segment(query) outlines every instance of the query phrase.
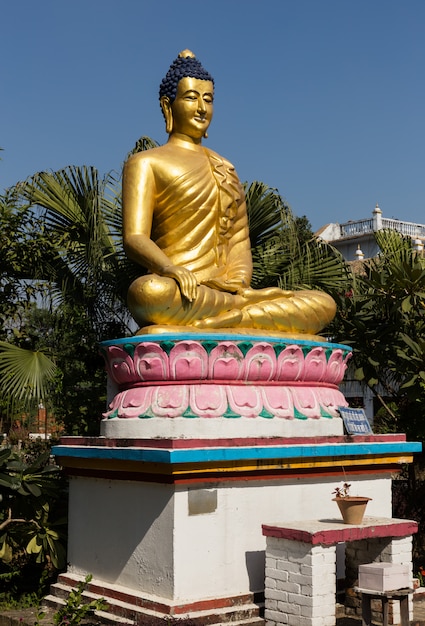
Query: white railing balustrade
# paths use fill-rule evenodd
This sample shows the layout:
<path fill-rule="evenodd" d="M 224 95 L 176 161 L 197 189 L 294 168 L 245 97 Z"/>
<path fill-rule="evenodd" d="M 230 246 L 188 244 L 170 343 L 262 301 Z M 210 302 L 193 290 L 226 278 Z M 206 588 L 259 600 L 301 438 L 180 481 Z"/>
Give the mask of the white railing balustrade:
<path fill-rule="evenodd" d="M 385 229 L 395 230 L 403 235 L 409 236 L 413 238 L 425 238 L 425 225 L 398 220 L 396 219 L 382 218 L 382 228 Z M 374 233 L 374 223 L 373 218 L 355 221 L 351 221 L 340 225 L 340 238 L 347 237 L 370 233 Z"/>
<path fill-rule="evenodd" d="M 341 233 L 341 237 L 356 236 L 354 235 L 369 233 L 373 232 L 373 218 L 368 218 L 370 219 L 366 219 L 355 221 L 351 221 L 340 225 Z"/>

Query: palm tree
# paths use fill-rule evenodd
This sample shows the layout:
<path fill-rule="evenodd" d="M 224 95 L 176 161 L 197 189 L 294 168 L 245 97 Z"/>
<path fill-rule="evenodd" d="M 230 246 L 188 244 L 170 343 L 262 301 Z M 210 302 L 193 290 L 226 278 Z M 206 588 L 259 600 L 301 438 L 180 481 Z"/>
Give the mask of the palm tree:
<path fill-rule="evenodd" d="M 377 257 L 364 261 L 361 273 L 355 277 L 352 290 L 341 307 L 337 331 L 337 339 L 352 346 L 356 378 L 368 386 L 383 404 L 388 415 L 387 427 L 396 432 L 407 432 L 412 437 L 424 432 L 423 414 L 425 385 L 425 259 L 413 249 L 411 239 L 391 230 L 382 230 L 375 233 L 375 238 L 380 250 Z M 388 411 L 388 399 L 396 406 L 396 411 Z"/>
<path fill-rule="evenodd" d="M 276 189 L 271 188 L 260 182 L 254 182 L 249 185 L 245 183 L 245 190 L 254 268 L 252 285 L 257 288 L 276 285 L 286 289 L 306 289 L 310 288 L 321 289 L 333 295 L 345 292 L 351 280 L 349 267 L 335 248 L 313 235 L 306 241 L 300 241 L 297 226 L 297 221 L 290 208 L 281 197 Z"/>
<path fill-rule="evenodd" d="M 5 341 L 0 341 L 0 395 L 4 409 L 11 413 L 19 411 L 30 411 L 48 397 L 49 384 L 53 379 L 57 371 L 56 365 L 44 352 L 27 350 Z"/>
<path fill-rule="evenodd" d="M 111 319 L 118 320 L 126 327 L 130 319 L 125 306 L 125 296 L 128 285 L 136 274 L 133 266 L 124 257 L 120 243 L 120 225 L 121 221 L 120 196 L 117 177 L 111 172 L 101 179 L 95 167 L 66 167 L 58 172 L 41 172 L 15 187 L 21 201 L 28 203 L 38 215 L 47 236 L 44 248 L 41 252 L 43 262 L 34 267 L 34 278 L 48 282 L 51 287 L 53 300 L 71 305 L 83 305 L 96 328 L 106 327 Z"/>
<path fill-rule="evenodd" d="M 41 172 L 16 185 L 12 191 L 18 208 L 31 218 L 32 229 L 39 230 L 37 245 L 30 250 L 35 260 L 29 270 L 29 277 L 46 285 L 50 295 L 50 307 L 63 307 L 68 312 L 73 309 L 83 310 L 98 340 L 117 335 L 116 329 L 121 329 L 120 334 L 131 332 L 131 321 L 125 303 L 128 286 L 136 276 L 140 275 L 141 269 L 125 257 L 121 242 L 122 221 L 121 214 L 121 193 L 119 176 L 112 172 L 101 178 L 96 168 L 71 166 L 56 172 Z M 338 292 L 345 290 L 347 279 L 347 267 L 339 254 L 330 246 L 313 237 L 307 242 L 300 242 L 297 232 L 296 221 L 289 206 L 284 202 L 277 191 L 260 182 L 245 185 L 254 266 L 253 287 L 278 285 L 286 289 L 313 287 Z M 146 137 L 141 137 L 130 154 L 155 147 L 157 143 Z M 11 372 L 19 354 L 4 350 L 2 360 L 4 371 L 10 366 Z M 17 377 L 13 388 L 19 394 L 19 385 L 23 389 L 29 387 L 25 379 Z M 29 368 L 31 361 L 34 367 L 41 357 L 39 352 L 32 362 L 28 354 L 23 367 Z"/>

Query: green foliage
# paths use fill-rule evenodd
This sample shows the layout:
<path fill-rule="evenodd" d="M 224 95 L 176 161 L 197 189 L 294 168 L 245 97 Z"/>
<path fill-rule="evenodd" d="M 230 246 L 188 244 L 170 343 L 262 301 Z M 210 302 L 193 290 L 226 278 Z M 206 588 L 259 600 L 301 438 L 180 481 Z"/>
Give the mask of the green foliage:
<path fill-rule="evenodd" d="M 17 191 L 13 189 L 5 192 L 0 198 L 0 228 L 2 235 L 0 239 L 0 339 L 6 340 L 13 332 L 15 325 L 19 323 L 21 313 L 40 293 L 41 286 L 38 282 L 38 273 L 45 260 L 47 250 L 50 242 L 45 236 L 43 226 L 38 216 L 33 212 L 27 204 L 19 203 Z"/>
<path fill-rule="evenodd" d="M 54 614 L 53 621 L 56 626 L 77 626 L 84 619 L 90 616 L 97 610 L 107 610 L 107 604 L 103 598 L 92 600 L 89 602 L 84 602 L 83 594 L 92 579 L 92 575 L 87 575 L 84 581 L 81 581 L 76 588 L 71 591 L 66 601 L 65 605 Z"/>
<path fill-rule="evenodd" d="M 0 448 L 0 561 L 2 565 L 2 574 L 13 574 L 18 564 L 33 562 L 49 570 L 60 570 L 66 564 L 66 484 L 57 466 L 50 464 L 50 449 L 46 450 L 35 458 L 26 455 L 25 451 L 16 451 L 9 448 Z"/>
<path fill-rule="evenodd" d="M 18 608 L 27 608 L 37 606 L 42 599 L 48 593 L 50 584 L 54 581 L 53 575 L 45 568 L 31 561 L 26 561 L 22 559 L 16 563 L 14 568 L 4 566 L 0 566 L 0 609 L 8 610 Z"/>
<path fill-rule="evenodd" d="M 340 293 L 346 289 L 347 283 L 351 280 L 349 268 L 338 251 L 328 244 L 313 236 L 311 229 L 306 218 L 295 218 L 290 208 L 281 197 L 277 191 L 260 182 L 255 182 L 249 185 L 245 183 L 245 190 L 254 268 L 252 286 L 256 288 L 272 286 L 279 286 L 284 289 L 310 288 L 321 289 L 331 294 Z"/>
<path fill-rule="evenodd" d="M 335 326 L 335 336 L 337 340 L 352 346 L 357 379 L 363 381 L 380 397 L 385 396 L 392 401 L 392 410 L 385 409 L 384 429 L 406 433 L 414 439 L 425 437 L 425 260 L 412 249 L 411 240 L 393 231 L 380 231 L 375 234 L 381 252 L 379 256 L 366 262 L 364 266 L 364 274 L 357 276 L 350 291 L 341 298 L 338 320 Z"/>
<path fill-rule="evenodd" d="M 111 173 L 101 180 L 95 168 L 68 167 L 58 172 L 41 172 L 7 192 L 1 204 L 2 224 L 9 235 L 0 245 L 0 258 L 8 271 L 0 274 L 5 287 L 0 293 L 0 318 L 3 322 L 4 340 L 15 346 L 1 345 L 0 365 L 3 383 L 0 387 L 0 409 L 8 415 L 18 408 L 18 400 L 23 399 L 50 402 L 49 411 L 64 422 L 69 433 L 92 434 L 98 431 L 98 422 L 105 407 L 106 385 L 103 362 L 98 354 L 98 340 L 127 334 L 130 317 L 124 304 L 127 287 L 136 274 L 133 266 L 125 257 L 122 250 L 120 228 L 121 219 L 120 200 L 116 178 Z M 38 311 L 34 306 L 35 301 L 44 303 L 43 311 Z M 32 410 L 28 402 L 24 410 Z"/>
<path fill-rule="evenodd" d="M 4 233 L 0 248 L 0 318 L 3 323 L 0 338 L 15 346 L 3 346 L 4 356 L 0 356 L 0 373 L 4 376 L 0 391 L 0 409 L 7 413 L 11 396 L 16 400 L 25 396 L 48 405 L 49 412 L 64 422 L 68 434 L 97 434 L 98 422 L 105 407 L 106 383 L 102 361 L 98 355 L 97 344 L 100 340 L 132 333 L 131 321 L 125 302 L 128 285 L 144 271 L 126 258 L 121 241 L 122 223 L 120 179 L 112 172 L 101 178 L 95 167 L 73 167 L 53 172 L 40 172 L 6 192 L 0 199 L 0 224 Z M 329 292 L 340 291 L 347 278 L 347 268 L 334 249 L 313 237 L 306 217 L 294 218 L 291 210 L 276 191 L 257 181 L 246 187 L 251 242 L 253 247 L 254 287 L 278 285 L 286 289 L 315 287 Z M 131 153 L 152 148 L 158 144 L 146 137 L 140 137 Z"/>
<path fill-rule="evenodd" d="M 95 167 L 66 167 L 58 172 L 41 172 L 16 186 L 16 194 L 21 201 L 37 209 L 40 214 L 54 254 L 49 255 L 47 247 L 42 270 L 42 278 L 50 283 L 60 301 L 72 305 L 83 304 L 88 314 L 92 316 L 95 324 L 102 323 L 112 317 L 126 321 L 125 295 L 128 284 L 125 258 L 118 238 L 120 234 L 113 231 L 116 216 L 120 211 L 117 181 L 112 172 L 101 179 Z"/>
<path fill-rule="evenodd" d="M 38 401 L 47 396 L 47 386 L 49 381 L 53 379 L 57 367 L 47 355 L 40 351 L 29 351 L 5 341 L 0 341 L 0 395 L 12 405 L 21 403 L 23 409 L 28 408 L 33 400 Z"/>

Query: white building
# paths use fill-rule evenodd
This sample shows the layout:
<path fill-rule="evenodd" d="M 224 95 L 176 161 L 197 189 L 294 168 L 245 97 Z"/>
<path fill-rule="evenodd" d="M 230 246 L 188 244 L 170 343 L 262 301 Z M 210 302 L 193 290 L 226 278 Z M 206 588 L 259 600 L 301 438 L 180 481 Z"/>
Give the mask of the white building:
<path fill-rule="evenodd" d="M 342 224 L 332 223 L 321 228 L 316 234 L 320 238 L 331 244 L 340 251 L 345 260 L 352 262 L 374 257 L 379 252 L 379 248 L 375 240 L 374 233 L 380 230 L 395 230 L 403 235 L 411 237 L 413 246 L 419 251 L 423 251 L 425 240 L 425 225 L 400 220 L 393 218 L 383 218 L 381 210 L 377 204 L 370 218 L 347 222 Z M 374 410 L 374 394 L 367 386 L 355 380 L 353 368 L 349 366 L 345 379 L 340 388 L 344 395 L 350 403 L 357 405 L 361 402 L 369 421 L 373 422 Z"/>
<path fill-rule="evenodd" d="M 377 204 L 372 214 L 372 217 L 355 221 L 349 221 L 343 224 L 333 223 L 327 225 L 318 230 L 316 235 L 325 241 L 330 243 L 341 252 L 344 258 L 348 261 L 360 260 L 364 258 L 370 258 L 376 255 L 379 250 L 374 237 L 374 233 L 379 230 L 386 229 L 395 230 L 403 235 L 410 236 L 414 245 L 418 250 L 422 250 L 425 242 L 425 225 L 400 220 L 393 218 L 383 218 L 381 210 Z"/>

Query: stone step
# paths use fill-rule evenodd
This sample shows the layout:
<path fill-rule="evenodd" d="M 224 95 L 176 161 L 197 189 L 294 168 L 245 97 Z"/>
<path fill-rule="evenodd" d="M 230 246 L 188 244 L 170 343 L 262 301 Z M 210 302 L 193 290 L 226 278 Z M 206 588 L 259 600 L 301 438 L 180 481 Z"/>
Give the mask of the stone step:
<path fill-rule="evenodd" d="M 114 626 L 134 626 L 134 620 L 130 620 L 113 614 L 102 611 L 94 611 L 93 615 L 95 616 L 97 622 L 107 625 Z M 58 596 L 50 594 L 43 599 L 42 607 L 51 611 L 57 611 L 66 605 L 66 601 Z M 86 622 L 85 618 L 82 622 Z"/>
<path fill-rule="evenodd" d="M 103 598 L 108 605 L 107 611 L 95 611 L 96 617 L 106 624 L 116 624 L 144 626 L 161 626 L 168 625 L 174 621 L 178 621 L 182 625 L 189 621 L 191 626 L 222 626 L 230 624 L 234 626 L 264 626 L 264 621 L 260 616 L 261 607 L 257 604 L 247 604 L 217 609 L 206 610 L 173 615 L 166 614 L 141 606 L 110 597 L 106 594 L 102 595 L 86 590 L 82 594 L 82 601 L 87 603 L 93 600 Z M 44 600 L 43 605 L 57 610 L 65 605 L 68 597 L 73 587 L 62 582 L 58 582 L 51 586 L 51 592 Z"/>

